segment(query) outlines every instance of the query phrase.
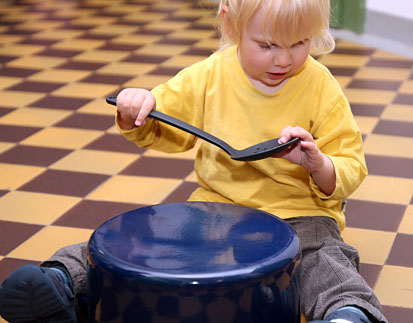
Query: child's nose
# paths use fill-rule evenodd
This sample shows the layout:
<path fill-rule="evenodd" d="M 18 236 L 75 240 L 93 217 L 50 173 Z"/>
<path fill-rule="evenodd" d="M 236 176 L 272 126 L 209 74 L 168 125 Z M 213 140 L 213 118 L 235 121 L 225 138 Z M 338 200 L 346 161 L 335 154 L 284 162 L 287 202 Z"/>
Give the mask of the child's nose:
<path fill-rule="evenodd" d="M 274 65 L 279 66 L 284 68 L 289 66 L 292 62 L 292 59 L 290 51 L 287 49 L 280 49 L 274 56 L 274 61 L 273 59 Z"/>

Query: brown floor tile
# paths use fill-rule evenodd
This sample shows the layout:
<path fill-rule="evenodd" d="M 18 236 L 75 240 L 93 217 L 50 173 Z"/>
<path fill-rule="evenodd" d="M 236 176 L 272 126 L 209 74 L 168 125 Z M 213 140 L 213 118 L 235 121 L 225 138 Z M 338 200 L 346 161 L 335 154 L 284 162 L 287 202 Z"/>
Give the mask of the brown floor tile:
<path fill-rule="evenodd" d="M 408 158 L 402 158 L 386 156 L 370 155 L 365 155 L 369 174 L 373 175 L 377 175 L 394 177 L 409 178 L 413 178 L 413 160 Z"/>
<path fill-rule="evenodd" d="M 121 84 L 125 83 L 134 77 L 132 76 L 121 75 L 117 75 L 111 74 L 112 75 L 106 74 L 100 74 L 96 73 L 92 75 L 85 78 L 80 81 L 83 82 L 93 83 L 106 84 Z"/>
<path fill-rule="evenodd" d="M 387 260 L 387 264 L 390 265 L 408 267 L 413 267 L 413 248 L 410 247 L 413 246 L 413 235 L 399 233 L 396 237 L 392 248 L 389 254 L 389 258 Z"/>
<path fill-rule="evenodd" d="M 56 39 L 50 39 L 32 38 L 28 38 L 30 39 L 25 39 L 19 42 L 19 44 L 33 45 L 48 46 L 49 46 L 61 40 Z"/>
<path fill-rule="evenodd" d="M 413 316 L 413 308 L 391 307 L 393 306 L 382 306 L 384 314 L 390 323 L 411 323 Z"/>
<path fill-rule="evenodd" d="M 146 150 L 139 147 L 134 143 L 125 139 L 125 138 L 120 135 L 116 134 L 105 134 L 100 137 L 93 142 L 86 146 L 85 149 L 89 149 L 118 152 L 133 153 L 141 154 Z"/>
<path fill-rule="evenodd" d="M 345 67 L 339 67 L 327 66 L 327 67 L 334 76 L 353 76 L 358 70 L 357 68 Z"/>
<path fill-rule="evenodd" d="M 336 47 L 333 52 L 335 54 L 354 55 L 364 55 L 369 56 L 372 54 L 376 51 L 376 49 L 370 48 L 346 48 Z"/>
<path fill-rule="evenodd" d="M 18 142 L 30 136 L 40 130 L 42 128 L 26 127 L 15 126 L 5 125 L 0 125 L 0 141 L 13 142 Z"/>
<path fill-rule="evenodd" d="M 85 33 L 87 34 L 80 36 L 82 37 L 78 37 L 78 39 L 82 39 L 99 40 L 108 40 L 112 39 L 116 37 L 116 35 L 110 34 L 101 34 Z"/>
<path fill-rule="evenodd" d="M 413 105 L 413 94 L 399 94 L 394 98 L 393 103 L 399 104 L 412 105 Z"/>
<path fill-rule="evenodd" d="M 382 113 L 386 107 L 385 105 L 379 105 L 359 104 L 354 103 L 352 104 L 351 105 L 351 109 L 352 111 L 355 116 L 362 116 L 377 117 L 381 116 Z"/>
<path fill-rule="evenodd" d="M 103 45 L 103 46 L 97 48 L 100 50 L 120 51 L 129 51 L 131 52 L 138 49 L 142 47 L 142 45 L 125 44 L 121 44 L 108 42 Z"/>
<path fill-rule="evenodd" d="M 19 188 L 19 190 L 64 195 L 83 197 L 89 193 L 107 179 L 109 176 L 97 174 L 52 170 L 47 170 L 26 184 Z"/>
<path fill-rule="evenodd" d="M 0 245 L 0 254 L 5 256 L 10 252 L 34 234 L 40 230 L 44 226 L 39 225 L 23 223 L 4 221 L 0 221 L 0 235 L 3 241 Z"/>
<path fill-rule="evenodd" d="M 173 30 L 165 29 L 166 30 L 154 29 L 145 29 L 145 27 L 143 27 L 143 28 L 133 34 L 146 35 L 157 35 L 161 36 L 170 34 Z"/>
<path fill-rule="evenodd" d="M 30 104 L 30 107 L 34 107 L 54 109 L 67 110 L 75 110 L 81 107 L 87 103 L 91 101 L 87 99 L 75 98 L 56 96 L 48 96 L 35 102 Z"/>
<path fill-rule="evenodd" d="M 194 164 L 193 160 L 175 159 L 163 158 L 147 157 L 143 156 L 123 170 L 120 174 L 124 175 L 143 176 L 155 177 L 172 178 L 184 178 L 190 174 L 193 170 Z"/>
<path fill-rule="evenodd" d="M 367 89 L 388 90 L 393 91 L 397 91 L 401 85 L 402 83 L 403 82 L 389 81 L 376 80 L 364 79 L 357 79 L 350 82 L 347 86 L 348 88 Z"/>
<path fill-rule="evenodd" d="M 0 282 L 2 283 L 13 271 L 22 266 L 30 264 L 39 265 L 40 265 L 40 262 L 33 261 L 29 260 L 10 258 L 5 258 L 1 260 L 0 261 Z"/>
<path fill-rule="evenodd" d="M 39 72 L 41 70 L 39 69 L 17 68 L 9 67 L 8 67 L 4 67 L 0 68 L 0 76 L 4 76 L 23 77 L 27 77 L 34 74 Z"/>
<path fill-rule="evenodd" d="M 192 182 L 184 182 L 178 186 L 173 192 L 162 201 L 162 203 L 177 203 L 187 201 L 187 200 L 193 191 L 200 186 L 196 183 Z"/>
<path fill-rule="evenodd" d="M 112 202 L 99 201 L 83 200 L 69 211 L 62 215 L 58 220 L 53 223 L 53 225 L 92 229 L 96 229 L 100 224 L 113 217 L 122 213 L 138 208 L 143 207 L 143 205 L 135 204 Z"/>
<path fill-rule="evenodd" d="M 163 75 L 172 76 L 177 74 L 181 69 L 181 68 L 166 67 L 160 66 L 148 73 L 150 75 Z"/>
<path fill-rule="evenodd" d="M 5 115 L 9 113 L 10 112 L 14 111 L 15 109 L 6 108 L 0 107 L 0 117 Z"/>
<path fill-rule="evenodd" d="M 160 44 L 179 45 L 192 45 L 200 40 L 191 39 L 187 39 L 171 38 L 166 37 L 162 39 L 156 42 L 156 43 Z"/>
<path fill-rule="evenodd" d="M 380 120 L 377 124 L 372 133 L 379 134 L 397 136 L 409 137 L 413 137 L 413 128 L 412 123 L 408 122 L 393 121 L 387 120 Z"/>
<path fill-rule="evenodd" d="M 17 56 L 10 56 L 0 55 L 0 64 L 5 64 L 19 57 Z"/>
<path fill-rule="evenodd" d="M 97 70 L 106 65 L 107 64 L 101 63 L 74 61 L 70 61 L 65 63 L 58 66 L 58 68 L 63 69 L 82 70 L 89 71 L 93 71 Z"/>
<path fill-rule="evenodd" d="M 50 48 L 38 53 L 36 53 L 36 55 L 43 56 L 57 57 L 68 58 L 72 57 L 81 53 L 81 51 L 72 50 L 52 49 L 50 49 Z"/>
<path fill-rule="evenodd" d="M 78 113 L 74 113 L 54 126 L 59 127 L 64 127 L 81 129 L 100 130 L 105 130 L 113 126 L 114 122 L 114 118 L 111 116 L 91 114 Z"/>
<path fill-rule="evenodd" d="M 373 58 L 368 62 L 367 66 L 374 67 L 380 67 L 397 68 L 401 68 L 408 69 L 412 68 L 413 64 L 413 61 L 411 60 L 384 59 L 380 58 Z"/>
<path fill-rule="evenodd" d="M 163 62 L 169 58 L 168 56 L 163 56 L 143 55 L 139 55 L 133 54 L 129 56 L 122 60 L 124 62 L 147 63 L 158 64 L 159 64 Z"/>
<path fill-rule="evenodd" d="M 209 56 L 213 53 L 213 51 L 208 49 L 196 48 L 192 48 L 191 46 L 191 48 L 184 52 L 183 55 L 187 55 L 202 56 L 208 57 Z"/>
<path fill-rule="evenodd" d="M 360 273 L 361 275 L 366 281 L 371 288 L 374 288 L 375 285 L 379 276 L 382 267 L 383 266 L 370 264 L 360 263 Z"/>
<path fill-rule="evenodd" d="M 4 190 L 0 190 L 0 197 L 1 197 L 9 192 L 10 191 Z"/>
<path fill-rule="evenodd" d="M 19 145 L 8 150 L 0 155 L 0 162 L 7 163 L 20 164 L 46 167 L 50 165 L 60 159 L 66 155 L 71 152 L 71 150 L 51 148 L 20 145 Z"/>
<path fill-rule="evenodd" d="M 24 81 L 7 89 L 8 90 L 16 91 L 35 92 L 49 93 L 59 88 L 65 84 L 63 83 L 42 82 L 34 81 Z"/>
<path fill-rule="evenodd" d="M 405 205 L 391 204 L 349 199 L 347 205 L 345 213 L 346 215 L 347 226 L 356 228 L 376 230 L 396 232 L 403 217 L 406 207 Z"/>

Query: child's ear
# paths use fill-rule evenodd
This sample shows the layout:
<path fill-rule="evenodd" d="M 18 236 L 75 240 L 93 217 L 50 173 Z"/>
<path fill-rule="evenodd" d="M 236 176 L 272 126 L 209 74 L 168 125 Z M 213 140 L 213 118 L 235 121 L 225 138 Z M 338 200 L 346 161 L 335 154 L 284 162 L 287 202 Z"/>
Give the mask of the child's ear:
<path fill-rule="evenodd" d="M 231 19 L 228 13 L 228 11 L 229 9 L 227 5 L 223 5 L 221 8 L 221 12 L 220 13 L 223 25 L 223 27 L 225 31 L 228 36 L 232 37 L 233 33 L 233 31 Z"/>

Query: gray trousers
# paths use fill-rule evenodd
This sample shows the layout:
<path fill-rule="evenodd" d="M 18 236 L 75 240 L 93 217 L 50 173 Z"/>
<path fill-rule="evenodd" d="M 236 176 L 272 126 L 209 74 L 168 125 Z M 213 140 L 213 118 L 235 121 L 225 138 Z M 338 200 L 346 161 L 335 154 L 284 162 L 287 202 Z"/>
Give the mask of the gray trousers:
<path fill-rule="evenodd" d="M 373 291 L 359 274 L 359 255 L 356 249 L 342 241 L 338 225 L 333 219 L 322 217 L 298 217 L 286 220 L 294 229 L 300 238 L 302 246 L 302 262 L 300 280 L 301 291 L 300 292 L 301 309 L 308 320 L 317 320 L 324 319 L 327 315 L 341 307 L 348 305 L 358 306 L 366 311 L 373 322 L 388 322 L 383 315 L 380 304 Z M 48 260 L 44 262 L 41 266 L 51 266 L 57 262 L 62 264 L 66 267 L 72 278 L 76 295 L 87 294 L 87 261 L 86 242 L 65 247 L 59 250 Z"/>

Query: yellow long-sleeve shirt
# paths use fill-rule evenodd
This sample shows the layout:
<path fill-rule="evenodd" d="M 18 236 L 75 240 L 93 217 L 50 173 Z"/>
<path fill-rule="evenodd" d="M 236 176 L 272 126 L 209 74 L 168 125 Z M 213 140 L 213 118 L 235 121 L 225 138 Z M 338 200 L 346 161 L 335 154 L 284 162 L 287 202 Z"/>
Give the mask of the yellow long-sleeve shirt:
<path fill-rule="evenodd" d="M 224 151 L 209 143 L 203 142 L 196 156 L 195 169 L 200 187 L 191 195 L 190 200 L 231 203 L 243 205 L 269 212 L 281 218 L 305 216 L 328 216 L 336 219 L 342 229 L 345 225 L 345 218 L 341 208 L 341 200 L 347 198 L 360 184 L 367 173 L 363 152 L 360 132 L 351 112 L 348 102 L 339 85 L 326 68 L 309 56 L 302 68 L 275 94 L 266 94 L 255 88 L 246 76 L 238 59 L 236 46 L 215 53 L 206 59 L 183 70 L 169 81 L 153 89 L 157 104 L 156 109 L 200 128 L 225 141 L 235 148 L 241 149 L 260 142 L 277 137 L 285 126 L 300 126 L 312 134 L 318 147 L 333 161 L 336 174 L 336 189 L 330 197 L 322 193 L 305 169 L 284 159 L 272 158 L 249 162 L 234 161 Z M 138 127 L 128 131 L 120 130 L 125 137 L 142 147 L 168 152 L 179 152 L 188 150 L 194 147 L 197 137 L 152 119 L 143 127 Z"/>

